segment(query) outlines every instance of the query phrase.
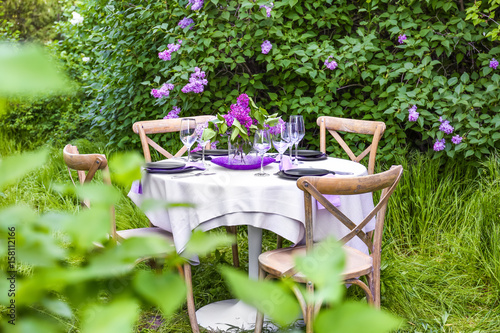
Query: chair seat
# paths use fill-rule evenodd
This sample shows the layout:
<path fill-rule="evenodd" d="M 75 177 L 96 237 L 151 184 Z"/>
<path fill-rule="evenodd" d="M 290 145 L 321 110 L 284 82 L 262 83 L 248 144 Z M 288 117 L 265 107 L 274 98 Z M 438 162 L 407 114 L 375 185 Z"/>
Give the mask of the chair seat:
<path fill-rule="evenodd" d="M 127 239 L 131 237 L 144 237 L 154 235 L 156 235 L 166 239 L 168 242 L 173 244 L 173 238 L 171 233 L 163 229 L 156 227 L 147 227 L 145 228 L 140 228 L 132 229 L 120 230 L 116 232 L 118 237 L 122 239 Z"/>
<path fill-rule="evenodd" d="M 306 256 L 306 250 L 305 246 L 300 246 L 298 247 L 280 248 L 262 253 L 259 257 L 259 264 L 263 270 L 272 275 L 280 277 L 285 274 L 291 274 L 290 269 L 294 267 L 293 256 Z M 346 255 L 346 264 L 342 273 L 343 277 L 345 280 L 358 277 L 367 274 L 372 271 L 372 257 L 354 248 L 345 245 L 342 247 Z M 296 272 L 292 277 L 296 281 L 304 283 L 307 282 L 305 276 L 300 272 Z"/>

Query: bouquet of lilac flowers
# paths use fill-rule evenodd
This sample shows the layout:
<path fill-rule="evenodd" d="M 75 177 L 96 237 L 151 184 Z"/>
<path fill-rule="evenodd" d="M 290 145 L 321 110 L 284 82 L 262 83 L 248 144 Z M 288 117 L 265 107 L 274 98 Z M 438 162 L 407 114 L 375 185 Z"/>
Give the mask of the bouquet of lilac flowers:
<path fill-rule="evenodd" d="M 269 115 L 267 111 L 261 107 L 257 107 L 253 100 L 246 94 L 241 94 L 237 99 L 236 103 L 231 105 L 228 113 L 223 115 L 218 114 L 216 119 L 212 120 L 209 124 L 209 128 L 205 131 L 205 135 L 211 139 L 217 135 L 230 135 L 229 140 L 234 143 L 241 141 L 250 141 L 256 131 L 260 129 L 271 129 L 278 124 L 280 119 L 277 114 Z"/>

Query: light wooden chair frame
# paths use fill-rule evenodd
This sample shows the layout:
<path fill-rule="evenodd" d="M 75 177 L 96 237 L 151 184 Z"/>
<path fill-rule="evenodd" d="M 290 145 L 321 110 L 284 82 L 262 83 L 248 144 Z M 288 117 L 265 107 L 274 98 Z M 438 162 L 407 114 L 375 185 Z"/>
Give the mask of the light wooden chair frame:
<path fill-rule="evenodd" d="M 358 177 L 339 177 L 335 178 L 313 177 L 302 177 L 297 181 L 297 185 L 304 193 L 306 245 L 301 248 L 283 248 L 269 251 L 259 255 L 259 279 L 289 276 L 298 282 L 306 283 L 307 293 L 312 293 L 314 289 L 312 282 L 307 280 L 306 277 L 295 271 L 293 266 L 292 251 L 306 253 L 313 248 L 313 197 L 345 226 L 350 230 L 340 241 L 346 253 L 346 261 L 350 270 L 345 269 L 343 273 L 343 282 L 360 286 L 365 293 L 368 302 L 378 308 L 380 307 L 380 274 L 382 239 L 385 215 L 388 201 L 395 189 L 403 173 L 403 166 L 393 166 L 390 170 L 377 174 Z M 353 222 L 323 196 L 324 194 L 347 195 L 359 194 L 380 191 L 382 191 L 380 199 L 371 212 L 358 224 Z M 313 304 L 307 303 L 304 296 L 297 288 L 294 292 L 298 299 L 305 319 L 307 333 L 313 333 L 312 322 L 321 307 L 321 303 Z M 355 237 L 359 238 L 368 248 L 369 256 L 344 244 Z M 262 332 L 263 320 L 263 313 L 257 313 L 255 332 L 258 333 Z M 362 230 L 374 217 L 376 221 L 374 233 L 366 233 Z M 278 268 L 275 261 L 269 258 L 273 256 L 281 258 L 280 262 L 291 262 L 290 267 Z M 367 276 L 368 285 L 358 279 L 362 276 Z M 288 260 L 282 259 L 288 256 Z"/>
<path fill-rule="evenodd" d="M 138 134 L 139 134 L 142 146 L 144 157 L 146 162 L 151 162 L 151 157 L 150 146 L 156 149 L 161 154 L 167 158 L 180 157 L 187 151 L 186 147 L 184 146 L 175 154 L 170 153 L 150 138 L 148 135 L 157 134 L 176 132 L 180 132 L 181 120 L 185 118 L 175 118 L 171 119 L 166 119 L 143 121 L 137 122 L 133 124 L 133 131 Z M 235 242 L 232 246 L 233 266 L 239 267 L 238 246 Z M 203 115 L 199 116 L 187 117 L 195 119 L 197 123 L 204 123 L 216 117 L 212 115 Z M 226 226 L 226 231 L 230 234 L 236 237 L 237 233 L 237 226 Z M 209 147 L 210 143 L 206 145 Z"/>
<path fill-rule="evenodd" d="M 103 183 L 111 186 L 111 182 L 108 165 L 105 155 L 99 154 L 79 154 L 78 147 L 68 144 L 63 148 L 63 158 L 67 166 L 72 180 L 70 169 L 77 170 L 79 181 L 81 184 L 88 183 L 93 179 L 98 170 L 102 170 L 103 176 Z M 170 235 L 166 236 L 167 232 L 163 231 L 159 228 L 155 227 L 132 229 L 117 231 L 116 226 L 114 206 L 111 206 L 111 237 L 119 243 L 123 239 L 134 236 L 141 236 L 155 234 L 162 236 L 173 246 L 173 240 Z M 190 323 L 193 333 L 200 333 L 197 321 L 196 316 L 192 283 L 192 275 L 190 263 L 186 263 L 182 266 L 178 267 L 179 272 L 185 281 L 187 289 L 187 306 Z M 82 204 L 85 208 L 90 208 L 90 202 L 86 199 Z M 140 258 L 137 262 L 144 260 L 150 258 Z"/>
<path fill-rule="evenodd" d="M 379 142 L 386 128 L 385 122 L 376 121 L 362 120 L 324 116 L 322 116 L 317 119 L 317 123 L 320 128 L 320 151 L 326 154 L 326 131 L 328 131 L 335 139 L 347 154 L 352 161 L 356 162 L 360 162 L 365 156 L 369 155 L 368 170 L 368 174 L 370 175 L 374 173 L 376 155 Z M 343 132 L 365 134 L 373 136 L 371 144 L 360 154 L 357 157 L 339 134 L 338 131 Z"/>
<path fill-rule="evenodd" d="M 133 125 L 133 131 L 140 136 L 144 157 L 146 162 L 151 162 L 151 157 L 150 146 L 167 158 L 179 157 L 186 153 L 187 149 L 184 145 L 177 153 L 173 154 L 168 151 L 150 138 L 148 135 L 178 132 L 180 132 L 181 120 L 185 118 L 175 118 L 169 119 L 152 120 L 135 122 Z M 204 115 L 202 116 L 186 117 L 195 119 L 197 123 L 203 123 L 215 117 L 211 115 Z"/>

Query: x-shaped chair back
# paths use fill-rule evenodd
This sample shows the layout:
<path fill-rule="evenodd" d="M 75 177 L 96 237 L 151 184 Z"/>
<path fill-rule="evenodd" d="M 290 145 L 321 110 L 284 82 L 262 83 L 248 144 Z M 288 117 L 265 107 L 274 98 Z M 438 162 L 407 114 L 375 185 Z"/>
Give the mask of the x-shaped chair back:
<path fill-rule="evenodd" d="M 389 170 L 378 174 L 356 177 L 336 177 L 332 178 L 318 177 L 302 177 L 297 181 L 297 185 L 304 193 L 305 212 L 306 248 L 309 249 L 313 247 L 313 229 L 312 198 L 314 198 L 320 203 L 335 217 L 350 230 L 340 241 L 344 244 L 355 237 L 361 239 L 367 246 L 375 261 L 380 259 L 380 254 L 385 215 L 388 201 L 395 189 L 401 177 L 403 170 L 402 166 L 394 166 Z M 379 191 L 382 190 L 381 196 L 374 208 L 358 225 L 352 221 L 328 200 L 324 196 L 325 194 L 344 195 L 353 195 Z M 376 217 L 375 231 L 372 238 L 362 230 L 373 217 Z"/>
<path fill-rule="evenodd" d="M 148 136 L 149 135 L 168 133 L 180 131 L 181 121 L 184 118 L 175 118 L 173 119 L 163 119 L 137 122 L 133 124 L 133 131 L 138 134 L 139 134 L 143 150 L 144 156 L 146 162 L 151 162 L 151 157 L 150 146 L 167 158 L 180 157 L 188 150 L 184 145 L 177 153 L 173 154 L 162 147 Z M 188 117 L 195 119 L 197 123 L 204 123 L 215 117 L 211 115 L 205 115 L 203 116 Z"/>
<path fill-rule="evenodd" d="M 322 116 L 317 119 L 317 123 L 320 127 L 320 151 L 326 154 L 326 131 L 330 132 L 330 133 L 340 145 L 352 161 L 359 162 L 366 156 L 369 154 L 368 171 L 370 175 L 374 173 L 375 160 L 378 144 L 386 128 L 385 123 L 377 121 L 359 120 L 326 116 Z M 353 152 L 343 139 L 338 132 L 345 132 L 372 135 L 373 137 L 371 143 L 366 149 L 357 156 Z"/>

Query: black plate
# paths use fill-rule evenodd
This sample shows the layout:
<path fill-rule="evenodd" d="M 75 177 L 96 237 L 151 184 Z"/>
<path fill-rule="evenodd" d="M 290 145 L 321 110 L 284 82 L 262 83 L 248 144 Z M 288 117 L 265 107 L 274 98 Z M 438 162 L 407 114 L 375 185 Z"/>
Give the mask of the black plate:
<path fill-rule="evenodd" d="M 170 169 L 176 169 L 184 167 L 187 164 L 181 161 L 171 160 L 160 160 L 162 161 L 152 162 L 147 162 L 144 166 L 148 169 L 165 169 L 163 170 Z"/>
<path fill-rule="evenodd" d="M 285 170 L 284 173 L 289 176 L 299 177 L 306 176 L 323 176 L 333 172 L 330 171 L 325 169 L 305 168 L 295 168 L 293 169 Z"/>
<path fill-rule="evenodd" d="M 328 156 L 326 154 L 316 157 L 310 157 L 300 156 L 299 154 L 298 159 L 300 161 L 319 161 L 328 159 Z"/>
<path fill-rule="evenodd" d="M 146 168 L 146 171 L 149 173 L 168 174 L 182 173 L 191 171 L 196 170 L 198 168 L 190 166 L 192 167 L 188 167 L 181 169 L 174 169 L 154 168 Z"/>
<path fill-rule="evenodd" d="M 285 179 L 293 180 L 296 181 L 296 180 L 301 177 L 291 176 L 290 176 L 286 174 L 282 171 L 279 171 L 279 172 L 275 174 L 279 176 L 278 177 Z"/>
<path fill-rule="evenodd" d="M 205 149 L 205 156 L 224 156 L 228 155 L 228 150 L 226 149 Z M 200 150 L 198 151 L 191 154 L 193 155 L 195 154 L 201 156 L 202 154 L 202 150 Z"/>
<path fill-rule="evenodd" d="M 324 154 L 320 151 L 314 150 L 298 150 L 298 156 L 307 157 L 317 157 L 322 155 Z"/>

